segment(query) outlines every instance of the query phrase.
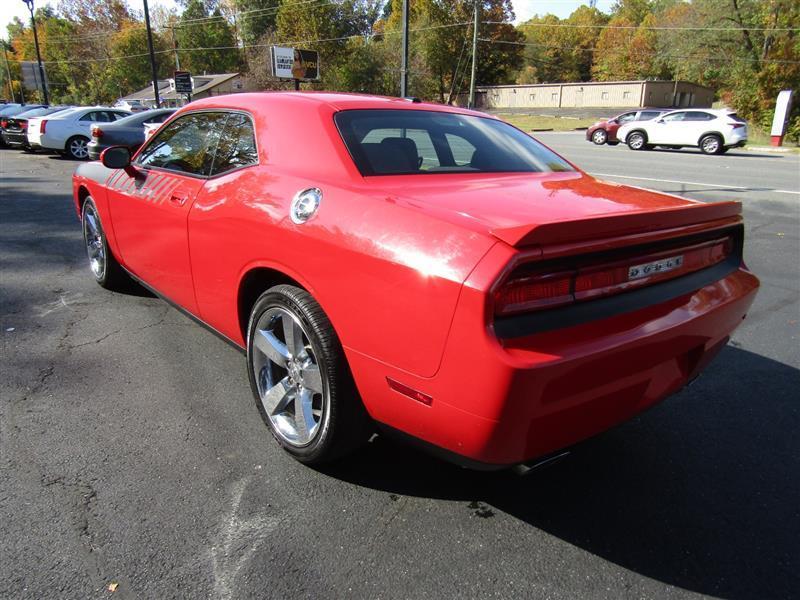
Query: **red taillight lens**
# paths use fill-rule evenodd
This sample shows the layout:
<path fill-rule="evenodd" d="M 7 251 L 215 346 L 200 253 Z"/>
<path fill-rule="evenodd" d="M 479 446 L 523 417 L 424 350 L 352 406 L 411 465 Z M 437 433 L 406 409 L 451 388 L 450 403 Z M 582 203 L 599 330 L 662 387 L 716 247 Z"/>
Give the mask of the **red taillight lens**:
<path fill-rule="evenodd" d="M 745 124 L 736 122 L 737 123 L 732 123 L 731 125 L 733 129 L 736 129 L 745 127 Z"/>
<path fill-rule="evenodd" d="M 24 120 L 22 121 L 18 121 L 18 124 L 21 130 L 27 130 L 28 126 L 28 122 Z"/>
<path fill-rule="evenodd" d="M 93 126 L 91 130 L 92 136 L 96 138 L 101 138 L 104 134 L 101 128 L 97 126 Z"/>
<path fill-rule="evenodd" d="M 40 133 L 45 135 L 46 129 L 47 120 L 42 120 L 40 124 Z"/>
<path fill-rule="evenodd" d="M 495 314 L 503 315 L 558 306 L 619 293 L 680 276 L 712 266 L 723 261 L 734 251 L 733 238 L 729 237 L 647 254 L 639 254 L 619 260 L 553 273 L 538 273 L 513 276 L 494 293 Z"/>
<path fill-rule="evenodd" d="M 8 124 L 8 120 L 4 119 L 0 120 L 0 127 L 5 128 L 6 128 Z"/>

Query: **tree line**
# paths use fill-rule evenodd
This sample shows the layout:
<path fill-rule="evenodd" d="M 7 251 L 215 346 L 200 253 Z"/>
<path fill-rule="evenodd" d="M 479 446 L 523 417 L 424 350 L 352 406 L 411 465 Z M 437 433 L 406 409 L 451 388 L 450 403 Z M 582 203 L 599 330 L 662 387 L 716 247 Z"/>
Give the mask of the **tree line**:
<path fill-rule="evenodd" d="M 479 85 L 678 78 L 713 87 L 721 100 L 761 127 L 768 127 L 778 90 L 796 88 L 800 82 L 800 4 L 795 0 L 617 0 L 608 14 L 583 5 L 565 19 L 546 13 L 515 26 L 511 0 L 410 0 L 409 89 L 414 96 L 449 103 L 468 90 L 472 55 L 473 1 L 481 2 L 476 78 Z M 269 45 L 291 45 L 320 51 L 321 81 L 305 87 L 395 95 L 399 93 L 402 18 L 402 0 L 179 0 L 179 9 L 156 8 L 150 12 L 159 77 L 167 78 L 178 66 L 195 74 L 242 72 L 258 90 L 288 87 L 271 76 Z M 147 86 L 151 77 L 143 15 L 121 0 L 61 0 L 56 8 L 40 7 L 36 14 L 40 44 L 53 99 L 63 103 L 105 103 Z M 20 95 L 20 61 L 36 59 L 30 24 L 16 19 L 9 25 L 5 45 L 11 76 L 10 87 L 5 67 L 0 77 L 2 96 Z M 792 136 L 800 136 L 800 100 L 792 116 Z"/>

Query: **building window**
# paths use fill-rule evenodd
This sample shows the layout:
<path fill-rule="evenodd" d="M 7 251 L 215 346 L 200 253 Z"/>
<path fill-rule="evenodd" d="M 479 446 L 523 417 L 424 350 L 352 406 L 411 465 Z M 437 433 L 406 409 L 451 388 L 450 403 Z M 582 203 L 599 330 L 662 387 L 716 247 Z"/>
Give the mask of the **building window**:
<path fill-rule="evenodd" d="M 608 100 L 609 96 L 609 93 L 607 92 L 602 92 L 601 95 L 601 99 L 604 100 Z"/>
<path fill-rule="evenodd" d="M 623 99 L 626 100 L 630 98 L 630 92 L 628 91 L 624 91 L 623 94 Z"/>
<path fill-rule="evenodd" d="M 558 92 L 554 92 L 551 94 L 551 98 L 553 101 L 557 101 L 558 99 Z"/>
<path fill-rule="evenodd" d="M 536 97 L 535 93 L 531 93 L 530 95 L 529 93 L 529 99 L 531 102 L 535 101 L 535 97 Z"/>

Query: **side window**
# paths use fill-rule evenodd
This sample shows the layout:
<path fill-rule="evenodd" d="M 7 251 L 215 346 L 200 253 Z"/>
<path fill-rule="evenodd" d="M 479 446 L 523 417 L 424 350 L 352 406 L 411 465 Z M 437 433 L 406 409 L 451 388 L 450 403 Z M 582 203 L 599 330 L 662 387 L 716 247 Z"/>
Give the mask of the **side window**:
<path fill-rule="evenodd" d="M 152 138 L 137 160 L 137 164 L 147 167 L 157 167 L 195 175 L 209 175 L 215 149 L 226 119 L 225 113 L 195 113 L 186 115 L 174 121 Z"/>
<path fill-rule="evenodd" d="M 632 113 L 627 113 L 620 115 L 617 119 L 619 123 L 624 123 L 629 122 L 634 120 L 636 116 L 636 112 L 630 112 Z"/>
<path fill-rule="evenodd" d="M 476 149 L 472 144 L 463 138 L 457 135 L 449 133 L 445 133 L 445 138 L 453 156 L 455 165 L 460 166 L 465 166 L 469 165 Z"/>
<path fill-rule="evenodd" d="M 162 123 L 168 119 L 171 115 L 173 113 L 162 113 L 164 114 L 157 115 L 151 119 L 145 122 L 147 123 Z"/>
<path fill-rule="evenodd" d="M 671 113 L 664 117 L 664 121 L 669 122 L 674 122 L 681 121 L 685 120 L 686 112 L 677 112 L 675 113 Z"/>
<path fill-rule="evenodd" d="M 657 111 L 641 111 L 639 119 L 642 120 L 651 120 L 659 116 L 661 113 Z"/>
<path fill-rule="evenodd" d="M 709 121 L 714 119 L 715 117 L 709 113 L 701 112 L 690 112 L 686 114 L 685 121 Z"/>
<path fill-rule="evenodd" d="M 120 112 L 110 112 L 109 114 L 111 122 L 112 121 L 113 121 L 121 119 L 130 116 L 129 114 Z"/>
<path fill-rule="evenodd" d="M 100 111 L 94 111 L 87 113 L 78 120 L 84 122 L 97 122 Z"/>
<path fill-rule="evenodd" d="M 216 175 L 242 167 L 258 163 L 257 149 L 253 127 L 250 118 L 241 114 L 230 114 L 226 122 L 224 135 L 221 136 L 217 146 L 211 174 Z"/>

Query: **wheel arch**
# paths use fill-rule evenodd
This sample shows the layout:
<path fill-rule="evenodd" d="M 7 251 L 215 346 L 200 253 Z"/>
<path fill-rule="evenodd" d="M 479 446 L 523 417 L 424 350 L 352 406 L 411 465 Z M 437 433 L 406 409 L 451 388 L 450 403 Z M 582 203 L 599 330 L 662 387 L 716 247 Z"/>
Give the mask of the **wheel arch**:
<path fill-rule="evenodd" d="M 631 135 L 635 133 L 640 133 L 644 136 L 645 140 L 645 142 L 648 142 L 649 138 L 648 134 L 646 130 L 641 128 L 636 128 L 632 129 L 628 132 L 627 133 L 625 137 L 625 142 L 627 143 Z"/>
<path fill-rule="evenodd" d="M 724 147 L 725 141 L 725 137 L 719 131 L 715 131 L 707 131 L 703 133 L 699 136 L 695 145 L 699 146 L 703 138 L 710 135 L 713 135 L 719 138 Z"/>

